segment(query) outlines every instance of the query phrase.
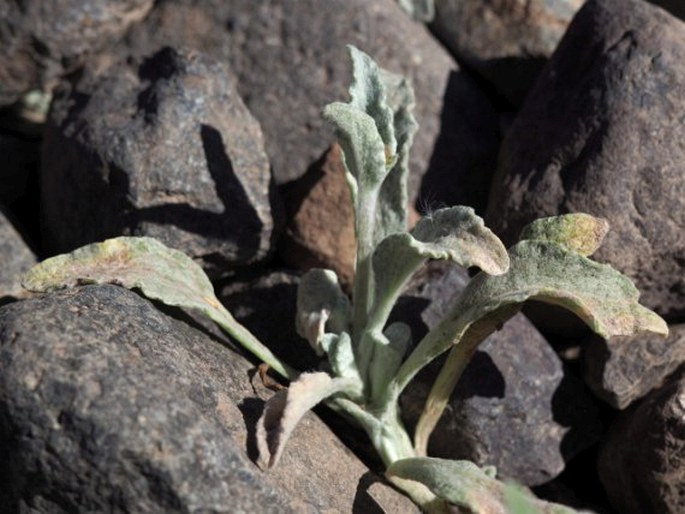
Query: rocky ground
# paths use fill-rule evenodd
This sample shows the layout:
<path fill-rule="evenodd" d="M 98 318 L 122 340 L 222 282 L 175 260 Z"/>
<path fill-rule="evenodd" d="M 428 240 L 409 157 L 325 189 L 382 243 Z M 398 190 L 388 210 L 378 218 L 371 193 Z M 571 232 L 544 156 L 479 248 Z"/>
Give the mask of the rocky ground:
<path fill-rule="evenodd" d="M 631 277 L 642 293 L 641 301 L 670 323 L 668 340 L 639 337 L 604 340 L 591 335 L 573 318 L 533 303 L 495 334 L 476 353 L 430 443 L 430 454 L 497 466 L 500 476 L 530 486 L 539 496 L 600 513 L 685 513 L 685 177 L 685 27 L 681 2 L 632 0 L 435 0 L 435 19 L 427 24 L 415 21 L 393 0 L 64 0 L 0 2 L 0 478 L 1 513 L 140 512 L 418 512 L 413 504 L 386 484 L 363 435 L 324 409 L 304 417 L 276 469 L 266 474 L 255 466 L 254 426 L 269 392 L 255 376 L 255 365 L 220 332 L 185 312 L 161 307 L 116 286 L 92 286 L 41 296 L 24 293 L 18 280 L 37 260 L 116 235 L 150 235 L 192 256 L 209 274 L 226 306 L 280 357 L 301 370 L 317 367 L 317 358 L 294 331 L 294 300 L 299 275 L 313 265 L 334 268 L 349 287 L 355 247 L 351 211 L 338 147 L 319 113 L 324 104 L 345 98 L 350 73 L 345 44 L 359 46 L 386 68 L 409 76 L 415 88 L 419 129 L 413 149 L 409 182 L 412 218 L 445 205 L 471 204 L 508 246 L 524 225 L 537 217 L 583 211 L 609 219 L 612 229 L 597 257 Z M 468 279 L 467 272 L 434 262 L 415 277 L 393 316 L 411 324 L 415 339 L 433 326 Z M 428 368 L 402 398 L 405 421 L 411 425 L 436 369 Z"/>

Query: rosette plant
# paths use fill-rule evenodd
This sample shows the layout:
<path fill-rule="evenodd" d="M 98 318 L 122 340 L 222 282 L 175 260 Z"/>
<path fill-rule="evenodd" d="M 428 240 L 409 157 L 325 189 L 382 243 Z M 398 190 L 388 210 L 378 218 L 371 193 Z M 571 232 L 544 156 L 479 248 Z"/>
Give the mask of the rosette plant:
<path fill-rule="evenodd" d="M 607 221 L 584 214 L 571 214 L 538 220 L 523 229 L 519 242 L 507 250 L 470 207 L 450 207 L 431 213 L 407 232 L 406 191 L 409 151 L 417 125 L 412 114 L 414 98 L 408 81 L 379 67 L 369 56 L 350 46 L 353 72 L 349 103 L 333 102 L 322 113 L 335 129 L 343 152 L 347 180 L 354 208 L 357 243 L 356 270 L 351 299 L 343 292 L 333 271 L 314 268 L 303 275 L 298 288 L 296 329 L 323 360 L 320 371 L 300 373 L 279 360 L 220 304 L 207 277 L 191 259 L 151 238 L 119 237 L 43 261 L 26 275 L 24 283 L 29 290 L 43 291 L 86 283 L 112 283 L 140 291 L 145 297 L 205 314 L 290 384 L 267 401 L 256 431 L 261 467 L 275 467 L 296 424 L 305 413 L 321 401 L 364 429 L 384 464 L 386 477 L 427 511 L 446 512 L 452 504 L 476 512 L 572 512 L 569 508 L 540 501 L 520 488 L 499 482 L 492 468 L 481 469 L 472 463 L 426 457 L 427 442 L 458 380 L 478 345 L 531 299 L 561 306 L 571 311 L 603 338 L 646 331 L 667 334 L 665 321 L 638 303 L 639 293 L 630 280 L 611 267 L 589 259 L 608 231 Z M 429 259 L 449 259 L 459 266 L 480 268 L 441 322 L 418 342 L 413 339 L 409 326 L 401 322 L 387 323 L 392 309 L 412 275 Z M 419 370 L 447 351 L 447 358 L 435 381 L 412 438 L 402 420 L 398 398 Z"/>

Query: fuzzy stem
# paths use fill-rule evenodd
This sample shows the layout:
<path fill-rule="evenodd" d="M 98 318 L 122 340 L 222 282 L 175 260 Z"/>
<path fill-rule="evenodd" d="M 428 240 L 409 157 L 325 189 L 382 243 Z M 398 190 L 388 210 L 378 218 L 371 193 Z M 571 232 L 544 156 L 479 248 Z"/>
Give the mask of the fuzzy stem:
<path fill-rule="evenodd" d="M 423 410 L 416 427 L 414 438 L 414 446 L 418 456 L 426 456 L 429 438 L 442 415 L 452 393 L 477 347 L 464 344 L 458 344 L 452 348 L 432 387 Z"/>

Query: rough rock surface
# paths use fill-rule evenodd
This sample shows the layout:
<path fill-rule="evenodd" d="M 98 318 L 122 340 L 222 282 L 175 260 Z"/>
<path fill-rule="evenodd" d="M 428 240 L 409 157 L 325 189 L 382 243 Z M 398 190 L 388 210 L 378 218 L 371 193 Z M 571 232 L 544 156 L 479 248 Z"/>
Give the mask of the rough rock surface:
<path fill-rule="evenodd" d="M 541 0 L 490 1 L 486 0 L 435 0 L 435 18 L 430 26 L 435 35 L 457 56 L 493 85 L 495 89 L 516 105 L 521 103 L 547 59 L 551 55 L 573 16 L 585 0 L 556 0 L 552 2 Z"/>
<path fill-rule="evenodd" d="M 587 341 L 583 353 L 583 378 L 594 394 L 618 409 L 623 409 L 663 383 L 664 379 L 685 362 L 685 324 L 678 324 L 669 326 L 670 335 L 666 339 L 653 335 L 641 335 L 630 337 L 618 337 L 605 340 L 596 336 Z"/>
<path fill-rule="evenodd" d="M 15 229 L 10 221 L 0 208 L 0 304 L 3 297 L 20 297 L 24 295 L 24 291 L 21 286 L 20 279 L 23 273 L 29 270 L 36 262 L 35 256 Z"/>
<path fill-rule="evenodd" d="M 523 315 L 518 314 L 482 344 L 465 371 L 429 443 L 429 454 L 446 458 L 469 459 L 481 465 L 495 465 L 500 475 L 528 485 L 537 485 L 551 480 L 563 470 L 568 459 L 597 440 L 600 430 L 596 408 L 579 381 L 565 368 L 553 350 L 530 322 Z M 434 325 L 467 282 L 467 274 L 458 267 L 440 262 L 433 263 L 415 278 L 400 309 L 400 314 L 409 311 L 418 312 L 427 327 Z M 404 416 L 413 424 L 418 417 L 438 368 L 430 365 L 407 390 L 403 398 Z M 414 319 L 412 326 L 415 340 L 422 335 Z"/>
<path fill-rule="evenodd" d="M 50 89 L 61 75 L 74 69 L 89 55 L 121 37 L 131 24 L 143 18 L 153 5 L 153 0 L 71 0 L 45 1 L 35 0 L 26 2 L 6 1 L 0 2 L 0 46 L 3 50 L 0 54 L 0 106 L 15 102 L 23 93 L 36 88 Z"/>
<path fill-rule="evenodd" d="M 229 62 L 238 79 L 238 88 L 248 107 L 261 124 L 276 183 L 282 184 L 301 177 L 334 141 L 334 134 L 321 117 L 322 106 L 334 101 L 346 101 L 351 68 L 344 45 L 353 44 L 374 57 L 383 67 L 411 78 L 416 94 L 416 114 L 420 129 L 416 136 L 411 156 L 410 197 L 415 200 L 421 176 L 427 172 L 447 179 L 444 184 L 421 192 L 432 200 L 448 203 L 478 203 L 464 200 L 463 177 L 479 177 L 478 195 L 485 189 L 496 165 L 495 157 L 498 147 L 497 120 L 487 99 L 422 25 L 412 21 L 394 0 L 367 1 L 363 0 L 294 0 L 259 2 L 248 0 L 213 0 L 200 3 L 187 0 L 162 2 L 151 12 L 149 25 L 133 28 L 128 39 L 130 49 L 141 45 L 183 44 L 219 56 Z"/>
<path fill-rule="evenodd" d="M 354 226 L 354 215 L 349 188 L 345 178 L 345 171 L 340 147 L 336 144 L 299 179 L 281 189 L 286 211 L 287 224 L 283 239 L 279 245 L 279 253 L 286 264 L 298 269 L 305 270 L 315 267 L 331 269 L 336 272 L 342 284 L 349 287 L 353 281 L 356 252 L 356 242 Z"/>
<path fill-rule="evenodd" d="M 536 218 L 570 212 L 585 212 L 604 217 L 610 221 L 611 230 L 595 258 L 611 264 L 632 278 L 642 293 L 640 301 L 674 323 L 685 319 L 685 184 L 683 173 L 685 166 L 685 126 L 682 122 L 685 107 L 685 25 L 662 10 L 638 0 L 589 0 L 578 13 L 505 139 L 489 202 L 487 222 L 508 245 L 515 241 L 522 227 Z"/>
<path fill-rule="evenodd" d="M 653 392 L 642 401 L 621 415 L 612 428 L 600 453 L 599 466 L 600 477 L 617 512 L 628 514 L 640 514 L 649 512 L 669 514 L 679 514 L 685 511 L 685 370 L 681 370 L 661 388 Z"/>
<path fill-rule="evenodd" d="M 114 286 L 91 286 L 7 305 L 0 310 L 0 504 L 5 512 L 65 513 L 70 512 L 371 512 L 418 512 L 411 502 L 381 483 L 352 455 L 314 415 L 308 414 L 294 433 L 278 467 L 269 473 L 261 472 L 251 461 L 255 456 L 253 429 L 262 405 L 268 391 L 249 382 L 251 364 L 206 333 L 167 316 L 136 294 Z"/>
<path fill-rule="evenodd" d="M 224 64 L 196 53 L 166 48 L 147 58 L 112 64 L 99 73 L 96 69 L 54 100 L 45 140 L 42 167 L 43 218 L 49 250 L 62 252 L 87 243 L 122 234 L 146 235 L 158 238 L 168 245 L 182 250 L 200 262 L 206 270 L 215 275 L 228 266 L 252 262 L 268 256 L 275 228 L 271 201 L 274 191 L 259 125 L 249 113 L 235 90 L 235 80 Z"/>

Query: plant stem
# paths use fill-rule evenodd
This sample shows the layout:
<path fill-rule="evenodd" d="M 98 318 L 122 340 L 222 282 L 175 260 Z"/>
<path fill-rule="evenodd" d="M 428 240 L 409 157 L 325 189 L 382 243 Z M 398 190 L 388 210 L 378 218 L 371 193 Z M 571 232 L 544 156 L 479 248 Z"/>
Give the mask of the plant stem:
<path fill-rule="evenodd" d="M 438 422 L 457 383 L 476 349 L 476 345 L 468 345 L 462 343 L 455 345 L 450 352 L 430 391 L 423 410 L 416 427 L 414 437 L 414 446 L 418 456 L 426 456 L 429 438 Z"/>

